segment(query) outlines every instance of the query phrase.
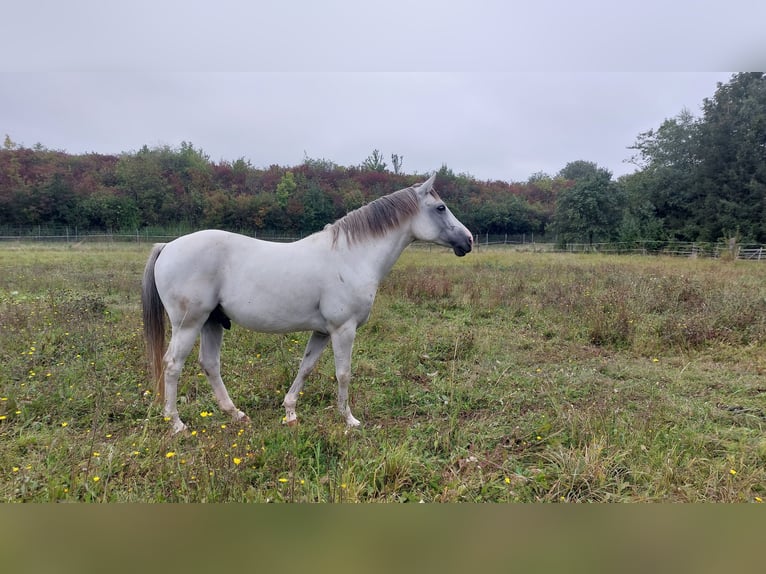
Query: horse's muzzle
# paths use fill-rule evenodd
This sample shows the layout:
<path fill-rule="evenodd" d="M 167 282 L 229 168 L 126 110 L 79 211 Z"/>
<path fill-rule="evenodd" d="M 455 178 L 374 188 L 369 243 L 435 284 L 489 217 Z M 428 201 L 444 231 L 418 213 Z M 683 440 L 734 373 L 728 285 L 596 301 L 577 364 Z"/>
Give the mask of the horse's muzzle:
<path fill-rule="evenodd" d="M 459 257 L 463 257 L 472 250 L 473 237 L 469 235 L 464 241 L 457 243 L 453 244 L 453 252 Z"/>

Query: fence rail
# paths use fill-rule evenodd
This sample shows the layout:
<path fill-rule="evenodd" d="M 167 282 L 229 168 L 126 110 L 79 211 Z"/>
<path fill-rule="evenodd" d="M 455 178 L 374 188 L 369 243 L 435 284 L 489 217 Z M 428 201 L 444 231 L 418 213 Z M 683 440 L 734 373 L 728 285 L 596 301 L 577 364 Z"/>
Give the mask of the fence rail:
<path fill-rule="evenodd" d="M 505 235 L 477 234 L 475 238 L 476 249 L 493 248 L 508 248 L 539 252 L 620 254 L 661 255 L 684 257 L 702 257 L 735 259 L 766 262 L 766 245 L 689 242 L 655 241 L 614 242 L 608 243 L 570 243 L 562 246 L 538 236 L 536 241 L 533 234 Z M 97 243 L 120 242 L 151 243 L 169 241 L 193 230 L 180 228 L 176 230 L 154 229 L 137 230 L 133 232 L 115 232 L 85 233 L 69 229 L 52 229 L 41 228 L 26 230 L 0 230 L 0 242 L 12 242 Z M 254 232 L 250 230 L 240 230 L 240 232 L 268 241 L 289 242 L 297 240 L 307 235 L 287 235 L 276 232 Z M 429 245 L 416 243 L 420 248 Z"/>
<path fill-rule="evenodd" d="M 180 230 L 176 232 L 165 230 L 137 231 L 133 233 L 125 232 L 98 232 L 90 233 L 61 231 L 63 230 L 49 231 L 44 231 L 39 233 L 0 234 L 0 242 L 40 242 L 63 243 L 74 243 L 91 242 L 95 243 L 116 242 L 151 243 L 170 241 L 182 235 L 193 232 L 195 230 Z M 260 239 L 279 242 L 291 242 L 306 236 L 304 235 L 288 235 L 276 233 L 254 233 L 250 231 L 238 231 Z"/>
<path fill-rule="evenodd" d="M 490 236 L 478 235 L 476 239 L 476 248 L 496 248 L 506 246 L 537 252 L 545 251 L 563 253 L 585 253 L 651 255 L 661 255 L 681 257 L 701 257 L 735 259 L 766 262 L 766 246 L 754 244 L 704 243 L 698 242 L 654 241 L 616 242 L 602 243 L 572 243 L 561 245 L 551 242 L 531 243 L 503 238 L 494 238 Z"/>

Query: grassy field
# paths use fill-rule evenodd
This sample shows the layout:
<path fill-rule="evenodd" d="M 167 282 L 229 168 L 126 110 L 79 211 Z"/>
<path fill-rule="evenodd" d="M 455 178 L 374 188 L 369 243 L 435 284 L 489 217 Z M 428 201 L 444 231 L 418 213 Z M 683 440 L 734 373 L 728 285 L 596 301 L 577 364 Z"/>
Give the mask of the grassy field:
<path fill-rule="evenodd" d="M 138 288 L 149 245 L 60 245 L 3 244 L 0 255 L 0 501 L 73 501 L 434 502 L 489 501 L 493 502 L 676 501 L 760 502 L 766 495 L 766 264 L 715 260 L 516 253 L 509 250 L 483 250 L 459 260 L 444 250 L 408 249 L 380 289 L 370 322 L 358 333 L 350 400 L 363 428 L 348 432 L 334 409 L 336 387 L 329 349 L 307 384 L 299 405 L 300 426 L 282 426 L 282 399 L 296 371 L 308 335 L 262 335 L 234 327 L 224 340 L 223 375 L 235 403 L 252 418 L 252 425 L 235 425 L 217 409 L 209 387 L 192 357 L 182 375 L 180 413 L 193 432 L 172 438 L 149 389 L 144 360 Z"/>

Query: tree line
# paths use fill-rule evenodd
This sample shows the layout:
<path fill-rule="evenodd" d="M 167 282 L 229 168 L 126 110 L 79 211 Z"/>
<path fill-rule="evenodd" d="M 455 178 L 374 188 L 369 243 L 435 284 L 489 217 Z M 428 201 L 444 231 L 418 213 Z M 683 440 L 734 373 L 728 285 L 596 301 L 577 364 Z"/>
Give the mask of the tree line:
<path fill-rule="evenodd" d="M 442 166 L 437 175 L 437 188 L 458 218 L 477 233 L 544 235 L 561 243 L 619 241 L 717 241 L 734 237 L 741 241 L 766 243 L 766 76 L 762 73 L 738 73 L 703 101 L 699 118 L 686 110 L 639 136 L 630 148 L 636 171 L 615 180 L 610 171 L 584 159 L 570 162 L 554 175 L 537 173 L 524 182 L 482 181 Z M 328 160 L 305 157 L 301 165 L 258 168 L 245 159 L 215 162 L 191 143 L 184 142 L 178 147 L 162 146 L 114 155 L 92 154 L 74 155 L 36 145 L 31 148 L 18 145 L 7 135 L 0 153 L 0 227 L 64 226 L 81 230 L 129 230 L 183 226 L 190 228 L 214 227 L 248 232 L 311 233 L 376 197 L 426 179 L 424 174 L 404 174 L 402 155 L 391 154 L 392 170 L 377 149 L 357 166 L 340 166 Z"/>

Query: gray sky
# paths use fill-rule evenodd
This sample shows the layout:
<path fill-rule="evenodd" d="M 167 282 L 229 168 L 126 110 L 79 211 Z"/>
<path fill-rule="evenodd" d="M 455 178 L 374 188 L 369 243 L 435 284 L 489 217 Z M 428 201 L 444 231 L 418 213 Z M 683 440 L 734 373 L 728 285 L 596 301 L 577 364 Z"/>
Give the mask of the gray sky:
<path fill-rule="evenodd" d="M 100 0 L 6 0 L 0 22 L 2 49 L 0 68 L 0 132 L 29 147 L 36 143 L 70 152 L 120 153 L 150 146 L 191 142 L 216 161 L 247 158 L 257 167 L 300 164 L 305 155 L 354 166 L 378 148 L 389 162 L 392 152 L 404 156 L 404 171 L 426 173 L 446 165 L 457 173 L 468 173 L 480 179 L 523 181 L 538 170 L 555 175 L 567 162 L 584 159 L 610 169 L 617 177 L 634 169 L 624 162 L 637 135 L 686 108 L 698 115 L 703 98 L 713 96 L 717 82 L 727 82 L 731 73 L 700 70 L 756 67 L 762 42 L 758 23 L 766 21 L 766 3 L 727 4 L 726 13 L 712 13 L 703 2 L 648 2 L 622 9 L 619 3 L 585 0 L 576 4 L 539 0 L 535 3 L 487 0 L 390 0 L 386 3 L 343 0 L 217 1 L 138 0 L 118 4 Z"/>

